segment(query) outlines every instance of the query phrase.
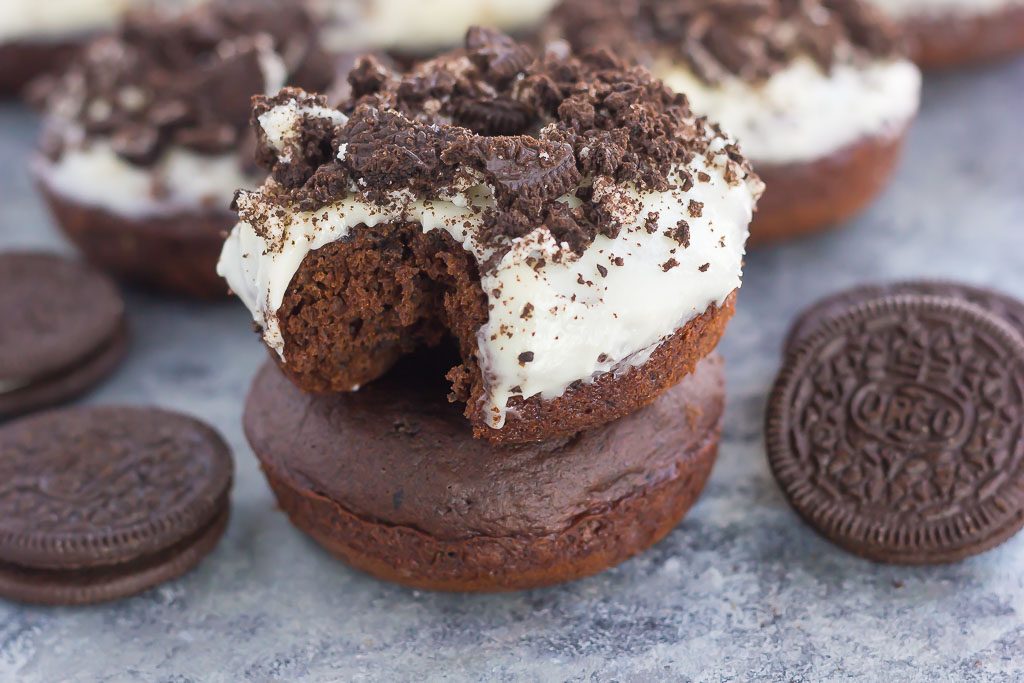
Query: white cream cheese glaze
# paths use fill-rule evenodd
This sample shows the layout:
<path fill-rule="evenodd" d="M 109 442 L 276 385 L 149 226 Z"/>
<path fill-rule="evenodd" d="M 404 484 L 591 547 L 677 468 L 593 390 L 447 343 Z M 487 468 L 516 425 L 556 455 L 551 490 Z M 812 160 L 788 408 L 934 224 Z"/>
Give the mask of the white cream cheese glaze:
<path fill-rule="evenodd" d="M 556 3 L 555 0 L 390 0 L 318 0 L 331 18 L 326 30 L 325 44 L 332 49 L 347 51 L 366 49 L 396 49 L 415 53 L 460 44 L 470 26 L 486 26 L 512 32 L 531 28 L 539 24 Z"/>
<path fill-rule="evenodd" d="M 740 284 L 748 227 L 762 185 L 756 178 L 727 182 L 725 140 L 718 139 L 707 158 L 697 156 L 686 169 L 695 175 L 705 171 L 709 179 L 696 183 L 690 191 L 639 192 L 633 187 L 607 187 L 598 192 L 621 193 L 624 228 L 615 239 L 600 236 L 578 257 L 569 256 L 544 227 L 514 241 L 495 267 L 483 272 L 481 285 L 491 304 L 489 318 L 477 337 L 492 427 L 502 427 L 509 398 L 518 394 L 549 399 L 560 396 L 571 383 L 643 363 L 666 338 L 714 304 L 722 304 Z M 240 221 L 226 242 L 217 268 L 262 328 L 265 340 L 287 363 L 288 353 L 276 315 L 290 283 L 308 252 L 345 237 L 360 226 L 400 221 L 420 222 L 424 231 L 445 230 L 482 264 L 493 254 L 473 239 L 480 213 L 472 209 L 493 203 L 492 190 L 483 184 L 446 200 L 422 201 L 400 193 L 386 206 L 368 203 L 353 195 L 315 212 L 302 213 L 282 208 L 265 198 L 274 187 L 271 179 L 262 191 L 239 193 Z M 271 110 L 260 118 L 261 126 L 282 154 L 295 121 L 302 116 L 327 117 L 344 124 L 344 115 L 328 110 L 302 109 L 294 102 Z M 690 227 L 690 243 L 686 248 L 663 232 L 685 219 Z M 689 208 L 690 200 L 704 204 L 697 217 Z M 658 230 L 649 233 L 644 224 L 652 215 Z M 532 354 L 532 361 L 522 362 L 522 354 Z M 523 314 L 528 303 L 533 307 L 529 317 Z M 546 265 L 535 268 L 538 256 Z"/>
<path fill-rule="evenodd" d="M 243 173 L 238 156 L 234 154 L 211 156 L 200 155 L 182 148 L 171 149 L 154 164 L 146 167 L 132 165 L 117 155 L 106 141 L 95 141 L 74 149 L 66 150 L 56 162 L 38 159 L 35 170 L 41 182 L 61 196 L 82 204 L 99 207 L 118 214 L 139 217 L 208 208 L 227 210 L 235 191 L 240 188 L 255 187 L 260 181 Z"/>
<path fill-rule="evenodd" d="M 780 164 L 808 162 L 823 158 L 863 139 L 896 135 L 915 117 L 920 101 L 921 76 L 917 67 L 907 60 L 878 60 L 863 65 L 838 62 L 827 74 L 809 58 L 798 58 L 763 83 L 751 83 L 735 77 L 713 86 L 701 80 L 685 67 L 666 60 L 657 62 L 652 71 L 669 86 L 687 95 L 693 109 L 720 123 L 724 130 L 739 141 L 747 157 L 754 163 Z"/>

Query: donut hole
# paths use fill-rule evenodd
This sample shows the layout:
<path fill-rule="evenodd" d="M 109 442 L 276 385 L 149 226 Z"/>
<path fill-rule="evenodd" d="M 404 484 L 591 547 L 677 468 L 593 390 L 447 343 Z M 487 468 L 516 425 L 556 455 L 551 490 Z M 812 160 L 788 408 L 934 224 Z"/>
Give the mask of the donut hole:
<path fill-rule="evenodd" d="M 361 225 L 353 229 L 349 238 L 329 244 L 307 254 L 288 289 L 278 313 L 287 354 L 284 370 L 309 391 L 324 393 L 351 391 L 382 376 L 400 359 L 420 349 L 455 348 L 454 363 L 446 353 L 448 371 L 438 369 L 438 380 L 447 373 L 455 398 L 465 402 L 479 383 L 476 333 L 487 320 L 487 297 L 481 289 L 476 260 L 445 231 L 423 232 L 419 223 L 386 224 L 370 227 Z"/>

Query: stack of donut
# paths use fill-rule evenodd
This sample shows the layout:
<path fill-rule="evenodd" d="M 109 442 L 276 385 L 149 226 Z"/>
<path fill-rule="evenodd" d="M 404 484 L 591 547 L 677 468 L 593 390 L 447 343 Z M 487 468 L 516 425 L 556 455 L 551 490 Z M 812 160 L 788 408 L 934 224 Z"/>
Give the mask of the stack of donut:
<path fill-rule="evenodd" d="M 257 157 L 271 176 L 258 190 L 237 193 L 238 222 L 223 248 L 218 270 L 250 310 L 273 359 L 256 378 L 246 406 L 245 430 L 282 507 L 295 524 L 337 556 L 377 576 L 421 588 L 482 591 L 526 588 L 579 578 L 612 566 L 655 543 L 677 524 L 701 491 L 716 455 L 724 401 L 722 362 L 713 352 L 734 309 L 750 220 L 763 187 L 732 141 L 642 67 L 631 67 L 605 51 L 574 57 L 561 50 L 536 52 L 498 32 L 472 28 L 464 46 L 400 74 L 364 57 L 349 76 L 352 96 L 339 106 L 296 88 L 256 99 Z"/>

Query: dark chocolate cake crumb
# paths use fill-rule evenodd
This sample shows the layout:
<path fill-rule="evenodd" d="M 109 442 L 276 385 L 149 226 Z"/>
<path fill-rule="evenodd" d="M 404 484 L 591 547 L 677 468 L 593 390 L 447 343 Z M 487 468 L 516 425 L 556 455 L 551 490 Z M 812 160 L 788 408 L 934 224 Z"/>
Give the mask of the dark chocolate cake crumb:
<path fill-rule="evenodd" d="M 698 218 L 702 216 L 702 213 L 704 204 L 695 200 L 690 199 L 688 206 L 688 212 L 692 218 Z"/>
<path fill-rule="evenodd" d="M 671 258 L 660 266 L 665 273 L 679 266 L 679 262 L 674 258 Z"/>
<path fill-rule="evenodd" d="M 533 352 L 524 352 L 519 354 L 518 359 L 520 365 L 523 366 L 528 363 L 533 362 L 535 355 Z"/>
<path fill-rule="evenodd" d="M 602 277 L 607 277 L 608 272 L 607 268 L 599 264 L 596 267 Z"/>
<path fill-rule="evenodd" d="M 801 55 L 811 58 L 826 72 L 838 61 L 894 56 L 903 51 L 898 30 L 879 9 L 864 0 L 630 0 L 563 0 L 553 14 L 551 37 L 565 38 L 576 50 L 595 45 L 614 45 L 618 54 L 647 65 L 664 58 L 684 63 L 703 81 L 714 84 L 731 75 L 752 82 L 765 80 Z"/>
<path fill-rule="evenodd" d="M 350 76 L 353 96 L 342 104 L 335 119 L 305 115 L 283 148 L 260 127 L 259 118 L 276 106 L 294 106 L 299 110 L 326 106 L 326 101 L 296 89 L 286 89 L 274 97 L 256 97 L 253 111 L 259 140 L 257 159 L 272 174 L 278 186 L 263 190 L 263 198 L 283 206 L 312 212 L 355 193 L 362 200 L 387 208 L 409 199 L 446 200 L 482 183 L 492 189 L 496 205 L 482 210 L 474 239 L 498 260 L 512 242 L 543 225 L 566 252 L 580 255 L 599 234 L 614 239 L 622 228 L 622 213 L 638 209 L 615 187 L 636 187 L 638 191 L 686 191 L 694 181 L 681 168 L 699 157 L 712 158 L 712 142 L 723 137 L 718 128 L 693 115 L 684 96 L 675 94 L 643 68 L 629 67 L 607 51 L 592 52 L 576 59 L 549 51 L 539 56 L 504 34 L 476 28 L 469 33 L 465 47 L 424 63 L 404 75 L 389 70 L 376 60 L 362 60 Z M 753 174 L 734 145 L 725 145 L 726 173 L 737 184 Z M 657 232 L 658 213 L 649 214 L 644 225 L 649 233 Z M 261 233 L 258 216 L 243 216 Z M 561 201 L 574 195 L 578 202 Z"/>
<path fill-rule="evenodd" d="M 702 273 L 703 273 L 708 271 L 710 267 L 710 263 L 706 263 L 702 265 L 701 265 L 698 270 Z"/>
<path fill-rule="evenodd" d="M 477 26 L 469 29 L 466 39 L 466 46 L 472 59 L 488 82 L 498 86 L 506 84 L 521 73 L 534 59 L 533 53 L 525 45 L 518 43 L 510 37 L 498 31 Z"/>
<path fill-rule="evenodd" d="M 532 318 L 534 307 L 533 303 L 527 303 L 523 308 L 522 312 L 520 317 L 525 320 Z"/>

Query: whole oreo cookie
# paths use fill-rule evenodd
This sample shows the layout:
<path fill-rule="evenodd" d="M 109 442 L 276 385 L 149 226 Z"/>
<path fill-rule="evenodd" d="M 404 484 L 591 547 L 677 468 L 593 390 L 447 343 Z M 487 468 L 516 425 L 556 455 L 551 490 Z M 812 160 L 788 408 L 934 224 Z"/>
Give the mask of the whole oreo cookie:
<path fill-rule="evenodd" d="M 0 429 L 0 595 L 22 601 L 47 604 L 85 604 L 128 596 L 174 578 L 194 567 L 217 543 L 228 521 L 228 497 L 234 467 L 227 446 L 216 432 L 192 418 L 156 409 L 105 407 L 57 411 L 20 420 Z"/>
<path fill-rule="evenodd" d="M 975 304 L 999 316 L 1024 335 L 1024 303 L 1006 294 L 984 288 L 944 280 L 913 280 L 892 283 L 863 285 L 839 292 L 820 300 L 801 314 L 791 327 L 784 345 L 785 354 L 792 353 L 828 320 L 866 302 L 891 296 L 908 295 L 947 297 Z"/>
<path fill-rule="evenodd" d="M 87 265 L 52 254 L 29 252 L 9 252 L 0 255 L 0 372 L 0 418 L 13 416 L 68 400 L 84 392 L 112 372 L 123 358 L 127 341 L 123 300 L 111 280 Z"/>
<path fill-rule="evenodd" d="M 789 357 L 772 393 L 767 418 L 767 451 L 773 473 L 796 511 L 818 531 L 847 550 L 876 561 L 911 564 L 955 562 L 1001 544 L 1024 526 L 1024 342 L 1004 320 L 974 305 L 939 297 L 899 296 L 868 302 L 826 322 Z"/>

